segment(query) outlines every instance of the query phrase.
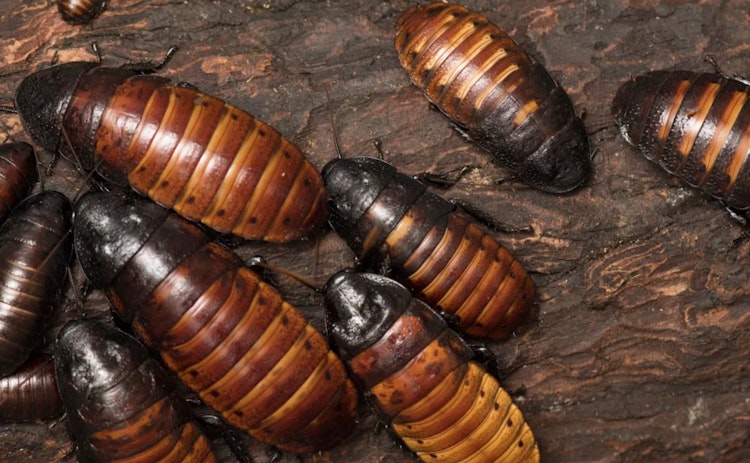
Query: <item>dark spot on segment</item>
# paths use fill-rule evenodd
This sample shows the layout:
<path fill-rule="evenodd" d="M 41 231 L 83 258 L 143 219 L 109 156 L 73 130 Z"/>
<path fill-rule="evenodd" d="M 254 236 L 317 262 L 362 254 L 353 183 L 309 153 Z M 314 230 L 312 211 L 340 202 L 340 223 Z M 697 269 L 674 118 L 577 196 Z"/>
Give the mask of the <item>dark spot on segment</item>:
<path fill-rule="evenodd" d="M 219 396 L 219 392 L 215 390 L 212 390 L 210 393 L 211 396 L 213 397 L 217 397 Z"/>
<path fill-rule="evenodd" d="M 259 128 L 258 133 L 260 137 L 264 137 L 266 136 L 266 132 L 262 129 L 260 129 Z"/>
<path fill-rule="evenodd" d="M 216 215 L 219 217 L 223 217 L 225 215 L 226 211 L 223 209 L 221 209 L 217 211 Z"/>
<path fill-rule="evenodd" d="M 512 419 L 508 418 L 507 422 L 506 423 L 508 427 L 512 427 L 513 426 L 513 422 Z"/>
<path fill-rule="evenodd" d="M 291 153 L 290 153 L 287 151 L 283 151 L 283 156 L 288 159 L 292 157 Z"/>
<path fill-rule="evenodd" d="M 288 217 L 283 220 L 283 225 L 288 226 L 291 224 L 291 218 Z"/>
<path fill-rule="evenodd" d="M 519 440 L 518 445 L 519 449 L 520 448 L 524 447 L 524 442 L 521 440 Z"/>
<path fill-rule="evenodd" d="M 330 372 L 328 371 L 326 371 L 324 375 L 324 377 L 326 381 L 330 381 L 332 378 L 332 376 Z"/>
<path fill-rule="evenodd" d="M 312 349 L 312 345 L 309 341 L 305 341 L 304 346 L 305 350 L 310 350 Z"/>
<path fill-rule="evenodd" d="M 168 188 L 169 184 L 169 181 L 166 181 L 166 180 L 162 182 L 160 186 L 164 189 Z"/>
<path fill-rule="evenodd" d="M 283 315 L 281 320 L 281 324 L 284 326 L 288 325 L 289 321 L 288 317 L 285 315 Z"/>
<path fill-rule="evenodd" d="M 484 390 L 480 390 L 479 394 L 481 398 L 485 397 L 486 393 Z"/>
<path fill-rule="evenodd" d="M 266 299 L 262 296 L 258 298 L 258 304 L 261 305 L 265 305 L 266 303 Z"/>
<path fill-rule="evenodd" d="M 249 224 L 256 224 L 257 222 L 257 217 L 250 217 L 247 222 Z"/>
<path fill-rule="evenodd" d="M 195 200 L 195 197 L 193 196 L 191 196 L 187 198 L 186 203 L 189 204 L 193 204 Z"/>
<path fill-rule="evenodd" d="M 235 113 L 231 113 L 230 117 L 232 120 L 236 120 L 238 119 L 238 115 Z"/>
<path fill-rule="evenodd" d="M 244 417 L 244 413 L 240 410 L 235 410 L 234 413 L 236 416 L 241 418 Z"/>

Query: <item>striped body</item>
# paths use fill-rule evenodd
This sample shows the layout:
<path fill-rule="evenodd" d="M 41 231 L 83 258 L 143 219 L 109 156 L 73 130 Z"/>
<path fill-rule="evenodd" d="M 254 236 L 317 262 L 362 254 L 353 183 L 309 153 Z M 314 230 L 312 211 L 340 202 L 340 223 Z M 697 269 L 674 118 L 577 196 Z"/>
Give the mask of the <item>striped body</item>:
<path fill-rule="evenodd" d="M 644 156 L 691 185 L 723 201 L 730 207 L 742 210 L 750 209 L 750 165 L 747 161 L 750 151 L 750 87 L 739 80 L 725 78 L 717 74 L 697 73 L 686 71 L 653 71 L 628 82 L 618 91 L 613 104 L 613 112 L 623 135 L 627 141 L 639 149 Z"/>
<path fill-rule="evenodd" d="M 57 7 L 63 18 L 67 22 L 79 25 L 86 24 L 93 20 L 106 6 L 106 0 L 57 0 Z"/>
<path fill-rule="evenodd" d="M 36 159 L 32 148 L 29 144 L 21 142 L 17 143 L 0 145 L 0 224 L 4 221 L 19 202 L 28 195 L 37 179 Z"/>
<path fill-rule="evenodd" d="M 40 71 L 24 79 L 19 89 L 16 103 L 26 128 L 37 141 L 50 151 L 59 151 L 69 158 L 78 159 L 84 168 L 97 170 L 105 177 L 117 182 L 128 183 L 138 192 L 192 220 L 198 221 L 222 233 L 232 233 L 244 238 L 280 242 L 300 239 L 316 231 L 326 218 L 326 194 L 318 171 L 303 155 L 297 147 L 282 137 L 276 130 L 245 112 L 220 100 L 187 87 L 170 85 L 168 80 L 160 77 L 137 75 L 133 70 L 98 67 L 95 63 L 69 63 Z M 45 129 L 50 120 L 61 122 L 65 135 L 47 133 Z M 59 81 L 63 86 L 51 95 L 45 87 Z"/>
<path fill-rule="evenodd" d="M 479 145 L 493 154 L 500 164 L 511 169 L 530 185 L 549 192 L 562 193 L 576 188 L 586 180 L 590 171 L 590 154 L 584 124 L 576 115 L 568 96 L 543 67 L 524 52 L 510 37 L 484 17 L 461 6 L 442 3 L 433 3 L 410 8 L 399 17 L 396 44 L 402 66 L 406 69 L 413 83 L 465 133 Z"/>
<path fill-rule="evenodd" d="M 40 344 L 47 315 L 58 300 L 65 282 L 66 273 L 72 250 L 71 221 L 71 206 L 66 197 L 59 192 L 47 191 L 28 198 L 18 206 L 0 229 L 0 376 L 9 374 L 26 361 L 32 350 Z"/>
<path fill-rule="evenodd" d="M 52 419 L 58 417 L 62 414 L 62 404 L 59 397 L 52 356 L 38 353 L 11 374 L 0 378 L 0 422 L 27 422 Z"/>
<path fill-rule="evenodd" d="M 449 463 L 486 463 L 491 462 L 530 463 L 539 461 L 539 452 L 532 432 L 521 413 L 495 378 L 476 362 L 471 361 L 472 350 L 425 304 L 411 297 L 407 289 L 393 281 L 379 275 L 339 272 L 326 285 L 326 304 L 329 317 L 329 331 L 358 386 L 366 392 L 380 415 L 388 418 L 393 429 L 424 462 Z"/>
<path fill-rule="evenodd" d="M 217 463 L 216 458 L 204 433 L 193 421 L 174 388 L 173 379 L 139 342 L 115 328 L 94 321 L 77 320 L 66 325 L 61 332 L 56 345 L 55 370 L 59 383 L 60 395 L 66 408 L 68 428 L 76 442 L 78 459 L 83 462 L 152 463 Z"/>
<path fill-rule="evenodd" d="M 413 178 L 397 172 L 393 166 L 372 157 L 333 160 L 322 170 L 330 196 L 330 221 L 334 230 L 346 240 L 361 262 L 376 268 L 389 267 L 394 278 L 409 287 L 417 297 L 433 307 L 456 316 L 462 332 L 474 337 L 502 338 L 529 319 L 533 312 L 534 286 L 532 280 L 520 264 L 508 251 L 464 214 L 457 211 L 452 203 L 426 189 L 425 185 Z"/>
<path fill-rule="evenodd" d="M 84 271 L 93 285 L 104 290 L 119 314 L 128 321 L 145 344 L 160 354 L 165 364 L 209 406 L 221 413 L 227 422 L 250 433 L 253 437 L 289 451 L 304 452 L 333 447 L 353 429 L 356 405 L 356 389 L 346 375 L 345 367 L 319 332 L 271 286 L 263 282 L 227 249 L 214 243 L 196 226 L 150 202 L 122 195 L 100 193 L 87 195 L 76 206 L 76 249 Z"/>

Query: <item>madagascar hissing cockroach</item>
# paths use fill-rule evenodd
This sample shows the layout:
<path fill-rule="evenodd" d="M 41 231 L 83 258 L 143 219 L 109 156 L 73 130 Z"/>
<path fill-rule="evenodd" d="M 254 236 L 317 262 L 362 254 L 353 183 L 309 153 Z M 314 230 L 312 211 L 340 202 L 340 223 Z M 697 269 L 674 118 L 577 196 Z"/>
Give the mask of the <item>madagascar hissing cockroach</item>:
<path fill-rule="evenodd" d="M 0 224 L 6 219 L 16 205 L 28 195 L 37 179 L 37 163 L 33 148 L 28 144 L 23 142 L 0 144 Z"/>
<path fill-rule="evenodd" d="M 46 191 L 30 197 L 21 202 L 0 229 L 0 376 L 9 374 L 26 361 L 32 350 L 40 344 L 46 317 L 58 300 L 63 288 L 72 250 L 71 222 L 72 208 L 68 199 L 60 192 Z"/>
<path fill-rule="evenodd" d="M 347 242 L 362 264 L 390 270 L 394 278 L 409 287 L 415 295 L 436 309 L 452 314 L 457 320 L 461 331 L 473 337 L 502 338 L 530 318 L 534 311 L 534 284 L 521 265 L 507 250 L 449 201 L 427 190 L 423 183 L 399 172 L 390 164 L 374 158 L 333 159 L 323 168 L 323 175 L 330 197 L 330 225 Z"/>
<path fill-rule="evenodd" d="M 80 198 L 75 207 L 75 247 L 82 268 L 94 287 L 103 289 L 119 315 L 131 325 L 147 346 L 158 352 L 167 366 L 210 407 L 219 412 L 228 423 L 246 431 L 259 440 L 292 452 L 305 452 L 330 448 L 342 440 L 354 427 L 357 393 L 340 359 L 333 353 L 324 337 L 271 286 L 246 267 L 238 256 L 210 239 L 198 226 L 145 199 L 119 193 L 90 193 Z"/>
<path fill-rule="evenodd" d="M 16 106 L 27 132 L 46 149 L 78 161 L 84 170 L 94 169 L 104 177 L 119 183 L 129 183 L 132 188 L 189 219 L 201 222 L 222 233 L 232 233 L 243 238 L 280 242 L 300 239 L 312 233 L 324 222 L 326 214 L 326 195 L 319 172 L 292 143 L 282 137 L 277 130 L 219 99 L 199 92 L 187 85 L 170 85 L 168 79 L 151 75 L 143 75 L 131 68 L 106 68 L 94 62 L 74 62 L 50 67 L 27 76 L 17 90 Z"/>
<path fill-rule="evenodd" d="M 59 397 L 54 369 L 54 363 L 51 356 L 44 354 L 35 354 L 14 372 L 0 379 L 0 422 L 27 422 L 57 418 L 62 414 L 62 405 Z"/>
<path fill-rule="evenodd" d="M 57 7 L 64 20 L 72 24 L 81 25 L 86 24 L 90 22 L 103 11 L 106 5 L 106 0 L 57 0 Z"/>
<path fill-rule="evenodd" d="M 90 320 L 75 320 L 67 324 L 60 333 L 55 348 L 55 371 L 59 386 L 59 392 L 66 411 L 68 429 L 76 443 L 78 458 L 80 462 L 123 462 L 202 463 L 217 462 L 208 440 L 201 429 L 192 421 L 183 401 L 176 393 L 174 379 L 138 341 L 115 327 Z"/>
<path fill-rule="evenodd" d="M 510 397 L 482 365 L 474 361 L 472 349 L 427 305 L 411 296 L 406 287 L 381 275 L 344 272 L 336 273 L 325 286 L 325 299 L 329 334 L 357 385 L 369 398 L 379 415 L 385 419 L 410 449 L 426 462 L 459 463 L 501 462 L 528 463 L 539 461 L 539 451 L 531 430 Z"/>
<path fill-rule="evenodd" d="M 490 153 L 499 164 L 512 170 L 527 184 L 547 192 L 562 193 L 573 190 L 586 180 L 591 170 L 591 155 L 584 124 L 576 114 L 568 95 L 540 64 L 526 53 L 506 34 L 486 18 L 461 6 L 444 3 L 433 3 L 409 8 L 399 18 L 395 43 L 401 63 L 415 85 L 422 90 L 430 101 L 449 117 L 458 130 Z"/>
<path fill-rule="evenodd" d="M 653 71 L 626 82 L 618 91 L 613 103 L 613 114 L 624 138 L 647 158 L 691 185 L 723 201 L 728 207 L 739 210 L 750 209 L 750 163 L 747 158 L 750 151 L 750 104 L 746 104 L 750 96 L 750 87 L 746 82 L 718 74 L 687 71 Z"/>

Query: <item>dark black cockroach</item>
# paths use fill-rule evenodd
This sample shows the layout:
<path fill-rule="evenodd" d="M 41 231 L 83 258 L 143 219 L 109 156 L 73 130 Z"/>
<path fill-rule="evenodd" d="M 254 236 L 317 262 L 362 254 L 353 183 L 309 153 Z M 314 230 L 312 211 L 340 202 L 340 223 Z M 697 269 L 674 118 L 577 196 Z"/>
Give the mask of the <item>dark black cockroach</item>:
<path fill-rule="evenodd" d="M 37 179 L 37 164 L 33 149 L 28 143 L 19 142 L 0 145 L 0 224 L 4 221 L 19 202 L 28 195 Z"/>
<path fill-rule="evenodd" d="M 352 273 L 344 271 L 333 276 L 326 285 L 325 298 L 330 334 L 358 387 L 367 393 L 378 414 L 387 419 L 394 430 L 424 462 L 459 463 L 509 462 L 520 463 L 539 462 L 539 451 L 531 430 L 510 397 L 481 365 L 471 360 L 473 353 L 468 345 L 427 305 L 413 298 L 405 287 L 381 275 Z"/>
<path fill-rule="evenodd" d="M 630 80 L 620 88 L 613 102 L 613 114 L 624 138 L 645 156 L 668 172 L 679 177 L 689 184 L 721 200 L 732 209 L 743 210 L 750 208 L 750 116 L 750 87 L 747 82 L 717 74 L 686 71 L 654 71 Z"/>
<path fill-rule="evenodd" d="M 529 185 L 548 192 L 561 193 L 575 189 L 587 179 L 591 169 L 591 156 L 584 124 L 576 114 L 567 94 L 540 64 L 528 55 L 507 35 L 484 17 L 461 6 L 444 3 L 431 3 L 410 8 L 400 16 L 395 44 L 401 63 L 413 81 L 439 109 L 451 119 L 457 129 L 493 155 L 500 164 L 512 170 Z"/>
<path fill-rule="evenodd" d="M 217 98 L 203 94 L 186 85 L 171 86 L 166 78 L 141 74 L 134 69 L 102 67 L 93 62 L 74 62 L 50 67 L 30 75 L 22 81 L 17 91 L 16 104 L 24 126 L 34 140 L 48 150 L 78 161 L 83 169 L 96 169 L 102 176 L 118 183 L 129 183 L 132 188 L 189 219 L 199 221 L 221 233 L 231 233 L 247 239 L 260 239 L 279 242 L 300 239 L 315 231 L 326 219 L 326 195 L 319 172 L 304 156 L 297 147 L 285 139 L 275 129 Z"/>
<path fill-rule="evenodd" d="M 55 371 L 58 381 L 60 394 L 66 410 L 68 428 L 76 443 L 79 462 L 181 462 L 202 463 L 217 462 L 208 440 L 201 429 L 192 421 L 184 404 L 175 391 L 173 379 L 137 340 L 114 327 L 90 320 L 76 320 L 67 324 L 59 334 L 55 351 Z"/>
<path fill-rule="evenodd" d="M 0 378 L 0 422 L 26 422 L 51 419 L 59 417 L 62 413 L 62 406 L 58 392 L 52 357 L 45 354 L 38 354 L 33 356 L 19 368 L 11 374 Z"/>
<path fill-rule="evenodd" d="M 106 5 L 106 0 L 57 0 L 57 7 L 64 20 L 72 24 L 82 25 L 90 22 L 98 16 L 104 9 Z"/>
<path fill-rule="evenodd" d="M 67 198 L 59 192 L 46 191 L 28 198 L 19 205 L 0 229 L 0 376 L 9 374 L 26 361 L 32 350 L 40 344 L 47 314 L 57 302 L 66 281 L 66 273 L 72 250 L 71 221 L 72 208 Z"/>
<path fill-rule="evenodd" d="M 532 280 L 518 261 L 503 247 L 465 214 L 458 211 L 453 203 L 427 190 L 425 185 L 413 178 L 398 172 L 393 166 L 374 158 L 334 159 L 325 166 L 323 174 L 330 197 L 330 222 L 333 229 L 346 240 L 360 261 L 366 265 L 390 270 L 394 278 L 407 285 L 418 297 L 437 309 L 447 312 L 457 317 L 460 329 L 470 336 L 497 339 L 505 336 L 531 317 L 534 311 L 534 286 Z"/>
<path fill-rule="evenodd" d="M 197 226 L 145 199 L 114 193 L 93 193 L 83 197 L 76 203 L 74 228 L 77 255 L 87 277 L 95 287 L 103 289 L 121 317 L 130 323 L 146 345 L 158 352 L 167 366 L 209 406 L 218 411 L 228 423 L 246 431 L 259 440 L 292 452 L 305 452 L 332 447 L 343 439 L 354 427 L 357 392 L 339 358 L 333 353 L 324 337 L 272 287 L 247 268 L 236 254 L 215 243 Z"/>

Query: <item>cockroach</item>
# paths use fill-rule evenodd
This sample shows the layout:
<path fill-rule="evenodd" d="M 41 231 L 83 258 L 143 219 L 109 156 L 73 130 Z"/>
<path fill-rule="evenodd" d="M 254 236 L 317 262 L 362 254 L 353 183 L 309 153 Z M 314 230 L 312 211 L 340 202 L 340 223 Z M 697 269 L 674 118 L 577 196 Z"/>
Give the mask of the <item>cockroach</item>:
<path fill-rule="evenodd" d="M 144 199 L 116 193 L 90 193 L 80 198 L 75 207 L 75 247 L 83 270 L 94 287 L 103 289 L 119 315 L 131 325 L 147 346 L 160 353 L 165 364 L 209 406 L 219 412 L 227 422 L 262 441 L 291 452 L 306 452 L 330 448 L 342 440 L 354 427 L 357 393 L 341 361 L 331 350 L 326 340 L 275 288 L 264 282 L 228 249 L 214 242 L 196 225 Z"/>
<path fill-rule="evenodd" d="M 744 210 L 750 209 L 750 164 L 747 160 L 750 152 L 750 104 L 745 104 L 750 97 L 750 86 L 744 81 L 718 74 L 687 71 L 662 71 L 648 72 L 625 83 L 618 91 L 613 103 L 613 114 L 625 140 L 636 147 L 648 159 L 687 183 L 722 201 L 730 208 Z"/>
<path fill-rule="evenodd" d="M 326 195 L 319 172 L 304 156 L 298 148 L 280 135 L 277 130 L 217 98 L 199 92 L 187 84 L 172 86 L 166 78 L 143 74 L 132 68 L 106 68 L 95 62 L 73 62 L 53 66 L 27 76 L 17 90 L 16 105 L 27 132 L 45 149 L 79 161 L 81 168 L 88 170 L 95 169 L 104 177 L 118 183 L 129 183 L 132 188 L 189 219 L 198 221 L 222 233 L 232 233 L 243 238 L 281 242 L 300 239 L 312 233 L 324 222 L 326 215 Z"/>
<path fill-rule="evenodd" d="M 527 463 L 539 461 L 539 451 L 531 430 L 511 398 L 481 364 L 471 360 L 473 355 L 470 347 L 427 305 L 411 296 L 404 286 L 381 275 L 355 273 L 344 271 L 333 276 L 325 286 L 325 301 L 330 335 L 357 386 L 366 393 L 378 414 L 386 419 L 405 444 L 425 462 L 459 463 L 502 462 Z"/>
<path fill-rule="evenodd" d="M 53 360 L 51 356 L 44 354 L 36 354 L 10 375 L 0 378 L 0 422 L 26 422 L 55 419 L 62 414 L 62 404 L 59 398 Z"/>
<path fill-rule="evenodd" d="M 57 0 L 57 7 L 64 20 L 69 23 L 77 25 L 87 24 L 97 17 L 104 9 L 106 5 L 106 0 Z"/>
<path fill-rule="evenodd" d="M 37 166 L 33 148 L 28 144 L 23 142 L 0 144 L 0 224 L 6 219 L 16 205 L 30 193 L 37 179 Z"/>
<path fill-rule="evenodd" d="M 526 53 L 506 34 L 486 18 L 461 6 L 444 3 L 433 3 L 409 8 L 399 18 L 395 43 L 399 58 L 414 84 L 422 90 L 430 101 L 446 115 L 460 132 L 491 153 L 498 163 L 513 171 L 527 184 L 547 192 L 562 193 L 575 189 L 588 179 L 591 168 L 591 155 L 584 123 L 576 114 L 568 95 L 541 65 Z"/>
<path fill-rule="evenodd" d="M 323 175 L 330 197 L 330 223 L 333 229 L 347 241 L 361 263 L 367 266 L 389 270 L 394 278 L 406 285 L 421 299 L 436 309 L 451 314 L 457 319 L 461 331 L 473 337 L 502 338 L 529 319 L 534 313 L 534 284 L 520 263 L 500 244 L 451 202 L 427 190 L 423 183 L 399 172 L 390 164 L 375 158 L 332 159 L 323 169 Z"/>
<path fill-rule="evenodd" d="M 59 385 L 59 391 L 67 413 L 68 428 L 76 443 L 79 461 L 92 462 L 200 462 L 205 463 L 217 461 L 203 431 L 192 421 L 184 404 L 175 391 L 173 379 L 137 340 L 114 327 L 90 320 L 75 320 L 67 324 L 60 333 L 55 348 L 55 371 Z"/>
<path fill-rule="evenodd" d="M 72 250 L 71 221 L 72 208 L 68 199 L 60 192 L 46 191 L 27 198 L 19 205 L 0 229 L 0 377 L 11 373 L 28 358 L 32 350 L 40 344 L 46 317 L 57 301 L 66 281 L 66 273 Z"/>

